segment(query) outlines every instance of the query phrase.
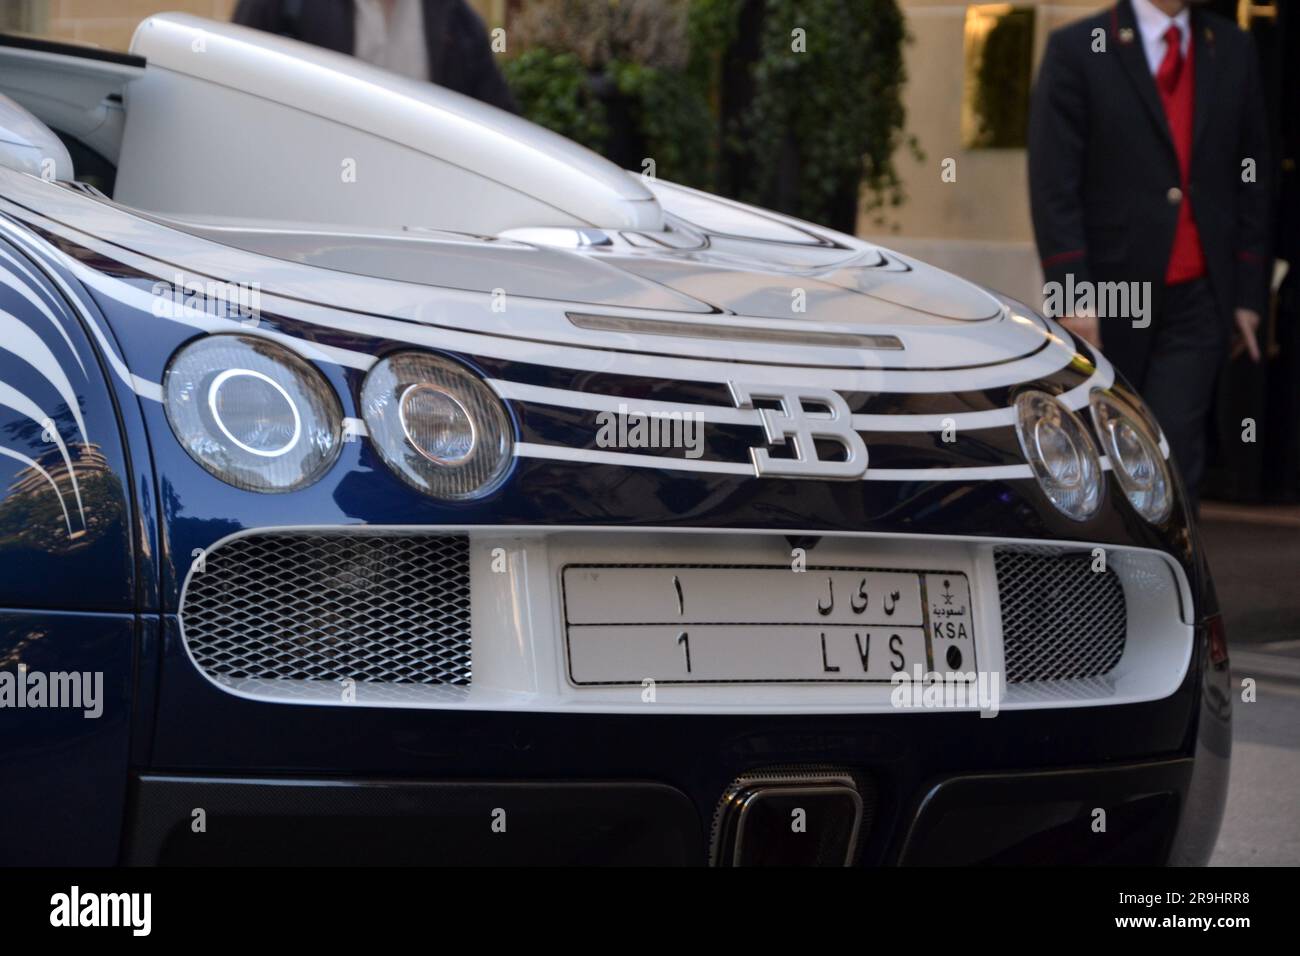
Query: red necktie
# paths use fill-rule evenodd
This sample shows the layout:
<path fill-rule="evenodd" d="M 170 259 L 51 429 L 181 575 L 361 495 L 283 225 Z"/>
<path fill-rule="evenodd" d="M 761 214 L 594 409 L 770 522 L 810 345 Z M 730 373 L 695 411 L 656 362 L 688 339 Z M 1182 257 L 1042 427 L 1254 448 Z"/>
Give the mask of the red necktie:
<path fill-rule="evenodd" d="M 1183 58 L 1181 48 L 1181 31 L 1177 24 L 1171 24 L 1165 32 L 1166 51 L 1164 57 L 1157 70 L 1156 75 L 1157 84 L 1164 95 L 1172 95 L 1177 83 L 1183 64 Z"/>
<path fill-rule="evenodd" d="M 1182 52 L 1182 30 L 1172 23 L 1165 32 L 1166 51 L 1155 78 L 1177 157 L 1182 191 L 1187 194 L 1192 152 L 1194 98 L 1191 52 L 1185 57 Z M 1205 275 L 1205 263 L 1190 199 L 1184 195 L 1179 202 L 1175 236 L 1166 273 L 1166 283 L 1172 285 Z M 1181 76 L 1185 68 L 1188 73 L 1187 77 Z"/>

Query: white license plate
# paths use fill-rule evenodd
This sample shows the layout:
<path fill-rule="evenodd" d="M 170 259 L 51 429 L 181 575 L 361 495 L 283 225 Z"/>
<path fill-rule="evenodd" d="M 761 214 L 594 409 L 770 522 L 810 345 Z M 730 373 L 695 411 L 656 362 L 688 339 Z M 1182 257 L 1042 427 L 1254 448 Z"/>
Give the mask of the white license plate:
<path fill-rule="evenodd" d="M 576 684 L 611 684 L 731 682 L 887 682 L 899 671 L 973 672 L 975 668 L 973 613 L 967 576 L 961 572 L 835 567 L 793 572 L 789 566 L 753 567 L 662 565 L 568 565 L 562 571 L 569 678 Z"/>

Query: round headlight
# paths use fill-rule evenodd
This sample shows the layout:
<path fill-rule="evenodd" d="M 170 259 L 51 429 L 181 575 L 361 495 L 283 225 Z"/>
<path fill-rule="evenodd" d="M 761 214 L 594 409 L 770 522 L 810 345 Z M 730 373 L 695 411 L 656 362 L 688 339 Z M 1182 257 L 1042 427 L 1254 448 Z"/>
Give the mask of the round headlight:
<path fill-rule="evenodd" d="M 171 360 L 164 378 L 164 403 L 169 423 L 185 450 L 211 474 L 237 487 L 258 492 L 284 492 L 299 489 L 317 480 L 336 460 L 341 446 L 342 413 L 338 399 L 323 377 L 300 357 L 266 338 L 222 334 L 207 336 L 181 348 Z"/>
<path fill-rule="evenodd" d="M 1016 398 L 1017 434 L 1022 450 L 1043 491 L 1059 510 L 1074 520 L 1085 520 L 1096 514 L 1102 498 L 1101 468 L 1095 448 L 1082 422 L 1060 402 L 1044 392 L 1027 391 Z"/>
<path fill-rule="evenodd" d="M 401 352 L 382 359 L 369 371 L 361 390 L 362 412 L 371 440 L 384 462 L 408 483 L 428 495 L 451 500 L 477 498 L 495 489 L 506 476 L 512 459 L 513 437 L 510 421 L 500 400 L 481 379 L 458 364 L 428 352 Z"/>
<path fill-rule="evenodd" d="M 1093 420 L 1103 448 L 1111 463 L 1111 468 L 1130 503 L 1148 521 L 1158 523 L 1167 518 L 1172 507 L 1172 479 L 1166 462 L 1160 451 L 1158 439 L 1145 417 L 1110 393 L 1095 389 L 1091 395 L 1090 402 Z"/>

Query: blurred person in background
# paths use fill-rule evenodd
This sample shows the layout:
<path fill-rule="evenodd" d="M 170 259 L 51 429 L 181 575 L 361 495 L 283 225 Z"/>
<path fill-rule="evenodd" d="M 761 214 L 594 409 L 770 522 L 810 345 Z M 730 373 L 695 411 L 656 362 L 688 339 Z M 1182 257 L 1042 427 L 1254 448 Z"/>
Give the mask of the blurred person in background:
<path fill-rule="evenodd" d="M 514 113 L 518 107 L 494 61 L 483 22 L 464 0 L 239 0 L 232 18 L 233 22 L 351 55 L 379 67 L 420 80 L 426 80 Z"/>
<path fill-rule="evenodd" d="M 1256 56 L 1251 38 L 1230 21 L 1184 0 L 1122 0 L 1116 5 L 1051 33 L 1032 99 L 1028 159 L 1034 233 L 1046 281 L 1059 284 L 1144 283 L 1150 290 L 1148 324 L 1125 317 L 1067 314 L 1062 324 L 1103 351 L 1152 408 L 1166 436 L 1192 502 L 1196 502 L 1206 463 L 1206 432 L 1218 376 L 1235 333 L 1254 362 L 1261 360 L 1257 334 L 1267 301 L 1271 256 L 1268 136 Z"/>

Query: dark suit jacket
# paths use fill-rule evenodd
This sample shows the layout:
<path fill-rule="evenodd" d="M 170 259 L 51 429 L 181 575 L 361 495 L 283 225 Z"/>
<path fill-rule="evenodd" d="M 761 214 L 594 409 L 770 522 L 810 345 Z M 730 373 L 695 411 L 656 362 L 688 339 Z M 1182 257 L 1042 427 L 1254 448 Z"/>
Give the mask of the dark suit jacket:
<path fill-rule="evenodd" d="M 430 81 L 439 85 L 509 111 L 517 113 L 517 106 L 494 61 L 482 21 L 463 0 L 423 0 L 423 12 Z M 347 54 L 354 51 L 354 8 L 352 0 L 239 0 L 232 18 L 233 22 L 281 35 Z"/>
<path fill-rule="evenodd" d="M 1078 282 L 1150 281 L 1157 312 L 1176 225 L 1181 177 L 1169 128 L 1129 1 L 1123 0 L 1115 7 L 1051 33 L 1033 94 L 1029 134 L 1029 177 L 1034 230 L 1046 281 L 1064 283 L 1067 272 Z M 1235 24 L 1198 7 L 1191 8 L 1191 30 L 1194 49 L 1194 135 L 1188 189 L 1215 299 L 1227 329 L 1236 306 L 1264 312 L 1270 263 L 1270 169 L 1265 115 L 1253 42 Z M 1153 335 L 1123 319 L 1100 320 L 1105 353 L 1129 378 L 1141 381 Z M 1256 182 L 1243 182 L 1243 159 L 1256 160 Z M 1099 29 L 1104 37 L 1105 52 L 1093 52 Z"/>

